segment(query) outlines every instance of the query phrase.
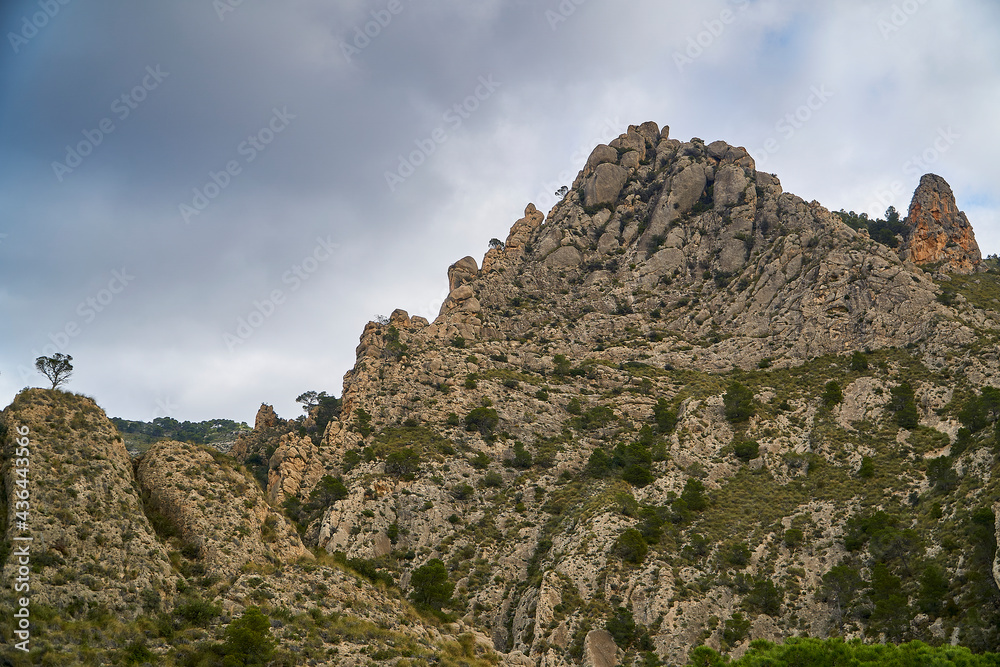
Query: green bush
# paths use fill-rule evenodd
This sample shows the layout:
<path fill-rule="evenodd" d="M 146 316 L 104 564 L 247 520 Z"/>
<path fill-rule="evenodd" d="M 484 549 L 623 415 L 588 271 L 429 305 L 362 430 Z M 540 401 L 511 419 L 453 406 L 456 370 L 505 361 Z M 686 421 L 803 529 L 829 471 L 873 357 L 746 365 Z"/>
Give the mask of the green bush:
<path fill-rule="evenodd" d="M 467 431 L 478 431 L 483 437 L 491 437 L 494 430 L 500 421 L 496 410 L 489 407 L 483 406 L 473 409 L 465 418 L 465 427 Z"/>
<path fill-rule="evenodd" d="M 858 471 L 858 477 L 865 479 L 869 479 L 875 476 L 875 468 L 873 458 L 864 455 Z"/>
<path fill-rule="evenodd" d="M 824 392 L 821 398 L 823 405 L 827 408 L 831 408 L 843 401 L 843 393 L 839 384 L 835 381 L 831 380 L 825 384 Z"/>
<path fill-rule="evenodd" d="M 556 354 L 553 358 L 553 375 L 559 378 L 564 378 L 570 373 L 571 365 L 566 356 L 562 354 Z"/>
<path fill-rule="evenodd" d="M 598 447 L 591 454 L 585 469 L 585 474 L 591 477 L 602 478 L 611 474 L 612 460 L 604 450 Z"/>
<path fill-rule="evenodd" d="M 722 555 L 724 562 L 729 565 L 742 569 L 748 565 L 751 556 L 751 552 L 747 544 L 741 542 L 728 545 L 724 548 Z"/>
<path fill-rule="evenodd" d="M 372 433 L 371 422 L 372 418 L 370 414 L 366 412 L 363 408 L 357 408 L 354 412 L 357 420 L 355 426 L 356 430 L 364 437 L 366 438 Z"/>
<path fill-rule="evenodd" d="M 866 354 L 857 350 L 852 355 L 850 364 L 850 368 L 852 371 L 859 372 L 867 371 L 869 368 L 868 358 Z"/>
<path fill-rule="evenodd" d="M 435 558 L 430 560 L 424 565 L 414 570 L 411 576 L 410 583 L 412 590 L 410 598 L 418 606 L 438 611 L 451 602 L 451 596 L 454 590 L 454 584 L 449 581 L 447 569 L 440 559 Z"/>
<path fill-rule="evenodd" d="M 945 644 L 936 648 L 919 641 L 913 641 L 902 645 L 886 644 L 868 644 L 857 641 L 846 642 L 840 638 L 822 639 L 789 637 L 782 645 L 763 640 L 758 640 L 751 642 L 749 651 L 740 658 L 731 662 L 707 646 L 699 646 L 692 650 L 686 667 L 797 667 L 862 665 L 871 666 L 881 665 L 953 667 L 995 667 L 997 660 L 996 654 L 975 655 L 967 648 Z"/>
<path fill-rule="evenodd" d="M 632 528 L 628 528 L 617 539 L 613 548 L 613 553 L 624 561 L 638 565 L 642 562 L 648 551 L 648 546 L 639 530 Z"/>
<path fill-rule="evenodd" d="M 783 593 L 770 579 L 758 578 L 754 582 L 750 590 L 744 598 L 743 603 L 751 611 L 775 617 L 779 615 L 784 597 Z"/>
<path fill-rule="evenodd" d="M 708 502 L 705 492 L 704 484 L 699 479 L 689 478 L 686 482 L 680 498 L 685 504 L 687 509 L 693 512 L 700 512 L 707 508 Z"/>
<path fill-rule="evenodd" d="M 419 471 L 420 463 L 420 455 L 412 448 L 406 447 L 392 452 L 386 457 L 385 468 L 385 473 L 404 479 L 413 479 Z"/>
<path fill-rule="evenodd" d="M 524 469 L 530 468 L 532 465 L 532 454 L 526 450 L 523 444 L 519 441 L 514 443 L 512 464 L 515 468 Z"/>
<path fill-rule="evenodd" d="M 501 474 L 497 472 L 488 472 L 483 479 L 483 483 L 486 487 L 495 488 L 502 487 L 503 479 Z"/>
<path fill-rule="evenodd" d="M 582 407 L 581 403 L 579 399 L 574 397 L 568 401 L 566 408 L 567 412 L 574 415 L 582 415 Z"/>
<path fill-rule="evenodd" d="M 654 417 L 659 432 L 665 434 L 673 431 L 678 421 L 678 416 L 676 412 L 670 408 L 669 403 L 663 398 L 659 398 L 654 408 Z"/>
<path fill-rule="evenodd" d="M 732 423 L 736 423 L 747 421 L 755 412 L 753 405 L 753 392 L 747 387 L 736 381 L 732 381 L 723 397 L 725 418 Z"/>
<path fill-rule="evenodd" d="M 733 454 L 739 459 L 745 462 L 749 461 L 759 456 L 759 445 L 757 441 L 753 440 L 738 440 L 733 445 Z"/>
<path fill-rule="evenodd" d="M 890 390 L 890 407 L 894 413 L 895 420 L 900 427 L 907 429 L 913 429 L 919 424 L 919 415 L 915 401 L 915 394 L 912 387 L 909 383 L 905 382 Z"/>
<path fill-rule="evenodd" d="M 804 535 L 802 530 L 795 528 L 790 528 L 784 532 L 783 539 L 784 544 L 790 549 L 793 549 L 801 545 L 804 540 Z"/>
<path fill-rule="evenodd" d="M 483 452 L 478 452 L 470 461 L 471 465 L 478 470 L 484 470 L 489 467 L 490 460 L 489 456 Z"/>
<path fill-rule="evenodd" d="M 732 617 L 724 623 L 722 634 L 722 639 L 725 646 L 730 648 L 735 646 L 744 639 L 748 634 L 752 623 L 739 612 L 735 612 Z"/>
<path fill-rule="evenodd" d="M 175 616 L 179 617 L 185 624 L 198 627 L 207 627 L 211 621 L 221 615 L 222 611 L 221 607 L 214 605 L 209 602 L 196 598 L 189 598 L 183 600 L 175 606 L 174 612 Z"/>
<path fill-rule="evenodd" d="M 223 665 L 256 666 L 266 665 L 273 656 L 276 642 L 270 635 L 270 620 L 256 607 L 246 608 L 243 614 L 226 628 L 226 639 L 222 646 Z"/>

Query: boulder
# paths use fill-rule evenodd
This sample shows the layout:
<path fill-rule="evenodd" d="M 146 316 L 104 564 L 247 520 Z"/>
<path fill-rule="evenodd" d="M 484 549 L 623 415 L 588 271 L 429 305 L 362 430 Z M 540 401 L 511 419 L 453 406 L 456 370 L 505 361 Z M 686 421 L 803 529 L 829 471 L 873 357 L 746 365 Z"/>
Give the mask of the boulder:
<path fill-rule="evenodd" d="M 584 182 L 584 206 L 591 207 L 615 203 L 628 178 L 627 170 L 615 164 L 603 163 L 596 167 L 595 172 Z"/>
<path fill-rule="evenodd" d="M 586 177 L 592 175 L 599 165 L 607 163 L 614 164 L 618 161 L 618 152 L 613 148 L 605 144 L 599 144 L 592 152 L 588 158 L 582 174 Z"/>
<path fill-rule="evenodd" d="M 453 291 L 460 286 L 475 279 L 479 272 L 479 268 L 475 259 L 470 256 L 466 256 L 450 266 L 448 270 L 449 290 Z"/>

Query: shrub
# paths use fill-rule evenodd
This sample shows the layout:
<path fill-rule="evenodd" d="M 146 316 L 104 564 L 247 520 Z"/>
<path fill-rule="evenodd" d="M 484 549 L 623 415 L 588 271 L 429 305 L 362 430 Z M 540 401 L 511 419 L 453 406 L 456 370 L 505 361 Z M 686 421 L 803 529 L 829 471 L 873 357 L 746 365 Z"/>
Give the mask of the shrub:
<path fill-rule="evenodd" d="M 735 456 L 744 462 L 749 461 L 759 456 L 759 445 L 757 441 L 753 440 L 741 440 L 733 443 L 733 451 Z"/>
<path fill-rule="evenodd" d="M 453 426 L 458 426 L 461 422 L 459 417 L 456 413 L 452 412 L 447 415 L 446 421 L 446 425 Z"/>
<path fill-rule="evenodd" d="M 461 336 L 455 336 L 451 341 L 451 346 L 456 348 L 463 349 L 466 347 L 466 339 Z"/>
<path fill-rule="evenodd" d="M 567 412 L 574 415 L 582 415 L 582 406 L 580 400 L 577 398 L 573 398 L 568 401 L 566 408 Z"/>
<path fill-rule="evenodd" d="M 655 479 L 648 466 L 644 466 L 639 464 L 630 464 L 624 470 L 622 474 L 622 479 L 634 486 L 640 488 L 652 483 Z"/>
<path fill-rule="evenodd" d="M 825 386 L 824 392 L 821 398 L 823 405 L 827 408 L 831 408 L 842 402 L 843 398 L 842 390 L 839 384 L 835 381 L 831 380 Z"/>
<path fill-rule="evenodd" d="M 864 455 L 858 471 L 859 478 L 868 479 L 875 477 L 875 468 L 873 458 Z"/>
<path fill-rule="evenodd" d="M 183 601 L 176 606 L 174 610 L 174 614 L 179 617 L 186 623 L 193 626 L 202 627 L 207 627 L 210 622 L 222 614 L 222 608 L 208 602 L 194 597 Z"/>
<path fill-rule="evenodd" d="M 672 432 L 676 426 L 678 419 L 676 411 L 672 410 L 665 399 L 659 398 L 654 408 L 654 417 L 659 432 L 664 434 Z"/>
<path fill-rule="evenodd" d="M 477 377 L 475 373 L 468 373 L 465 379 L 463 386 L 467 389 L 476 389 L 478 385 L 477 382 Z"/>
<path fill-rule="evenodd" d="M 750 620 L 744 617 L 742 613 L 736 612 L 732 617 L 725 622 L 722 633 L 722 638 L 725 646 L 730 647 L 734 646 L 744 639 L 748 635 L 751 625 Z"/>
<path fill-rule="evenodd" d="M 850 365 L 850 370 L 857 372 L 867 371 L 869 367 L 868 359 L 866 354 L 859 351 L 857 351 L 852 354 Z"/>
<path fill-rule="evenodd" d="M 483 452 L 478 452 L 476 456 L 471 459 L 470 462 L 473 467 L 478 470 L 485 470 L 489 466 L 490 460 L 489 456 Z"/>
<path fill-rule="evenodd" d="M 900 385 L 891 389 L 889 394 L 891 395 L 890 406 L 895 414 L 895 420 L 900 427 L 908 429 L 913 429 L 919 424 L 919 415 L 914 398 L 915 395 L 912 386 L 905 382 Z"/>
<path fill-rule="evenodd" d="M 724 561 L 730 565 L 741 569 L 745 567 L 749 564 L 751 554 L 748 544 L 740 542 L 728 545 L 724 550 L 722 556 Z"/>
<path fill-rule="evenodd" d="M 553 375 L 557 377 L 562 378 L 569 374 L 571 366 L 569 361 L 565 355 L 561 354 L 556 354 L 553 358 Z"/>
<path fill-rule="evenodd" d="M 608 476 L 611 472 L 612 460 L 604 450 L 600 448 L 596 448 L 591 454 L 585 469 L 585 474 L 592 477 L 599 478 Z"/>
<path fill-rule="evenodd" d="M 256 607 L 252 607 L 246 609 L 239 619 L 234 620 L 226 629 L 226 640 L 222 647 L 222 652 L 225 658 L 222 664 L 229 665 L 263 666 L 267 664 L 273 656 L 276 643 L 270 634 L 271 621 Z"/>
<path fill-rule="evenodd" d="M 499 419 L 496 410 L 488 407 L 483 406 L 473 409 L 465 418 L 465 427 L 467 431 L 477 431 L 485 437 L 491 437 L 493 431 L 499 423 Z"/>
<path fill-rule="evenodd" d="M 729 386 L 723 397 L 725 418 L 732 423 L 737 423 L 746 421 L 754 414 L 753 399 L 753 393 L 749 388 L 734 380 Z"/>
<path fill-rule="evenodd" d="M 419 470 L 420 462 L 420 456 L 414 449 L 407 447 L 391 452 L 386 458 L 385 467 L 385 473 L 405 479 L 413 479 Z"/>
<path fill-rule="evenodd" d="M 804 535 L 801 529 L 791 528 L 784 532 L 783 541 L 786 546 L 790 549 L 793 549 L 799 546 L 804 540 Z"/>
<path fill-rule="evenodd" d="M 770 579 L 761 578 L 756 580 L 751 589 L 744 598 L 744 605 L 752 611 L 774 617 L 779 614 L 783 603 L 783 594 Z"/>
<path fill-rule="evenodd" d="M 483 482 L 486 487 L 497 488 L 502 486 L 503 480 L 502 475 L 497 472 L 489 472 L 483 477 Z"/>
<path fill-rule="evenodd" d="M 690 477 L 686 482 L 680 498 L 685 504 L 687 509 L 694 512 L 700 512 L 707 508 L 708 502 L 706 497 L 704 484 L 699 480 Z"/>
<path fill-rule="evenodd" d="M 411 576 L 410 583 L 412 590 L 410 597 L 413 602 L 419 606 L 439 611 L 450 602 L 455 585 L 449 581 L 446 567 L 440 559 L 435 558 L 430 560 L 424 565 L 414 570 Z"/>
<path fill-rule="evenodd" d="M 515 468 L 526 469 L 531 467 L 532 463 L 532 457 L 521 442 L 517 441 L 514 445 L 513 450 L 513 455 L 512 464 Z"/>
<path fill-rule="evenodd" d="M 621 649 L 627 649 L 632 643 L 636 637 L 637 633 L 637 627 L 632 614 L 626 607 L 618 607 L 612 616 L 607 621 L 605 628 L 612 637 L 616 645 Z"/>
<path fill-rule="evenodd" d="M 473 487 L 467 484 L 458 484 L 453 487 L 451 491 L 452 496 L 457 500 L 466 500 L 470 498 L 474 495 L 474 491 Z"/>
<path fill-rule="evenodd" d="M 638 565 L 643 561 L 648 551 L 648 546 L 639 530 L 632 528 L 628 528 L 617 539 L 613 548 L 613 553 L 619 557 L 624 561 Z"/>
<path fill-rule="evenodd" d="M 354 428 L 364 437 L 366 438 L 372 433 L 371 424 L 372 416 L 362 408 L 358 408 L 354 411 L 357 421 Z"/>

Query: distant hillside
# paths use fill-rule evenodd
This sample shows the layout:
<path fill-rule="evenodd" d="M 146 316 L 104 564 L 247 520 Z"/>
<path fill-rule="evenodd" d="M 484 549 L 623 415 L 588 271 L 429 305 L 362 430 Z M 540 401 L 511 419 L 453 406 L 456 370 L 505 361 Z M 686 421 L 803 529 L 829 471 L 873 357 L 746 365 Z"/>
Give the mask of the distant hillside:
<path fill-rule="evenodd" d="M 251 430 L 247 423 L 224 419 L 216 419 L 199 422 L 179 421 L 169 417 L 159 417 L 150 422 L 134 421 L 117 418 L 110 419 L 122 435 L 129 453 L 134 456 L 144 454 L 152 444 L 160 440 L 171 440 L 212 446 L 226 453 L 231 448 L 240 432 Z"/>

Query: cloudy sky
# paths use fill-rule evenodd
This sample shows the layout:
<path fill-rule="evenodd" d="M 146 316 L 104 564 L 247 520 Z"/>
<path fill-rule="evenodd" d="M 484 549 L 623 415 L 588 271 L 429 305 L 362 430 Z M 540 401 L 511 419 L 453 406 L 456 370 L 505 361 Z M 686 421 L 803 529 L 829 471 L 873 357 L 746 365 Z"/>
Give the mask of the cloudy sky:
<path fill-rule="evenodd" d="M 67 388 L 93 396 L 110 415 L 143 420 L 165 415 L 188 421 L 219 417 L 250 421 L 263 401 L 288 418 L 300 412 L 293 398 L 309 389 L 339 395 L 364 323 L 397 307 L 433 319 L 446 293 L 446 266 L 467 254 L 481 260 L 491 236 L 503 238 L 529 201 L 547 211 L 595 146 L 646 120 L 669 126 L 673 138 L 723 139 L 749 149 L 760 169 L 778 174 L 786 190 L 828 206 L 881 214 L 890 203 L 904 211 L 922 173 L 934 171 L 950 182 L 985 254 L 1000 252 L 1000 122 L 1000 5 L 994 0 L 856 0 L 809 4 L 790 0 L 478 0 L 286 0 L 174 0 L 166 2 L 37 0 L 4 2 L 0 11 L 0 277 L 0 404 L 6 405 L 22 387 L 45 385 L 32 360 L 57 351 L 73 355 L 76 372 Z"/>

